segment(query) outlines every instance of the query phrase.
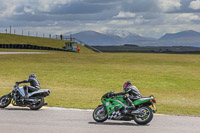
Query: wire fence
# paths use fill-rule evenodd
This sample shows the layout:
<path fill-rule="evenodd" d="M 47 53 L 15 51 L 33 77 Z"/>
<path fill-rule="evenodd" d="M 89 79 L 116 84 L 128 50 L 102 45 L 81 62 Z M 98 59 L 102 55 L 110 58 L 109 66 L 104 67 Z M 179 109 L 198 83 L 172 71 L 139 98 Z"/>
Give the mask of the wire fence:
<path fill-rule="evenodd" d="M 66 35 L 61 34 L 59 35 L 55 35 L 44 33 L 39 32 L 35 31 L 34 32 L 30 30 L 19 30 L 19 29 L 17 30 L 13 27 L 11 25 L 7 28 L 4 29 L 6 30 L 2 33 L 11 34 L 13 34 L 25 36 L 36 37 L 47 38 L 61 40 L 66 40 L 81 44 L 83 46 L 87 46 L 88 44 L 76 38 L 72 37 L 72 34 Z"/>
<path fill-rule="evenodd" d="M 57 35 L 49 34 L 44 32 L 44 33 L 39 32 L 35 32 L 34 30 L 34 32 L 30 30 L 18 30 L 20 29 L 16 30 L 14 27 L 10 26 L 7 28 L 6 27 L 2 33 L 11 34 L 13 34 L 25 36 L 37 37 L 48 38 L 52 39 L 65 40 L 71 40 L 72 42 L 73 38 L 72 40 L 72 36 L 71 34 L 67 35 L 62 35 L 64 34 Z"/>
<path fill-rule="evenodd" d="M 86 43 L 76 38 L 72 37 L 72 34 L 64 36 L 63 34 L 57 35 L 48 34 L 42 33 L 42 36 L 40 36 L 39 32 L 33 32 L 33 33 L 32 35 L 30 30 L 21 30 L 21 34 L 18 32 L 17 34 L 16 29 L 15 29 L 11 26 L 8 27 L 10 28 L 6 28 L 5 31 L 6 34 L 13 34 L 25 36 L 37 37 L 48 38 L 52 39 L 65 40 L 71 41 L 77 43 L 90 49 L 96 52 L 101 52 L 101 51 L 91 46 L 90 46 Z M 22 46 L 21 45 L 17 46 L 19 45 L 11 45 L 13 44 L 7 45 L 2 45 L 4 44 L 0 45 L 0 48 L 13 48 L 17 47 L 22 48 Z M 37 47 L 37 49 L 51 50 L 53 49 L 48 47 L 45 47 L 31 46 L 29 43 L 29 48 L 33 48 Z M 26 44 L 23 48 L 27 48 Z M 53 50 L 61 50 L 59 49 L 54 49 Z"/>

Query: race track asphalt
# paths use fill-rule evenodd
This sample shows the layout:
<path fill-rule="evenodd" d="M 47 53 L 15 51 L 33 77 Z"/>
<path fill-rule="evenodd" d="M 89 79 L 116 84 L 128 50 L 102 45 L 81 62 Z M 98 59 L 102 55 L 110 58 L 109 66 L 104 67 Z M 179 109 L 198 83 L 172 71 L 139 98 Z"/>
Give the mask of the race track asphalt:
<path fill-rule="evenodd" d="M 92 110 L 75 110 L 55 108 L 44 108 L 38 111 L 33 111 L 26 108 L 8 107 L 4 109 L 0 109 L 0 133 L 200 133 L 200 117 L 179 116 L 159 115 L 155 115 L 152 121 L 148 125 L 142 126 L 137 124 L 133 121 L 113 121 L 109 120 L 103 123 L 98 123 L 93 120 L 92 115 Z"/>

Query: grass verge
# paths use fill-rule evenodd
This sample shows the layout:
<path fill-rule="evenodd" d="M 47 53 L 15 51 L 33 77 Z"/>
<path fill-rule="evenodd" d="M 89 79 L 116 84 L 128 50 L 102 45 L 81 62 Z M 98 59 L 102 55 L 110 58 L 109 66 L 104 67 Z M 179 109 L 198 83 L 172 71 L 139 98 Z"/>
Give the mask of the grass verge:
<path fill-rule="evenodd" d="M 51 95 L 46 99 L 50 106 L 77 108 L 94 108 L 98 105 L 101 104 L 100 99 L 103 94 L 109 91 L 113 90 L 117 92 L 122 91 L 122 84 L 127 80 L 132 81 L 134 85 L 138 87 L 143 96 L 148 96 L 152 94 L 157 98 L 158 113 L 171 114 L 200 115 L 200 100 L 199 96 L 200 92 L 200 68 L 199 70 L 200 62 L 200 55 L 153 54 L 143 53 L 86 53 L 50 52 L 52 54 L 10 55 L 0 55 L 0 95 L 8 93 L 12 88 L 15 82 L 26 79 L 30 73 L 36 73 L 41 85 L 42 89 L 48 88 L 52 91 Z"/>
<path fill-rule="evenodd" d="M 63 49 L 64 45 L 65 47 L 65 42 L 67 42 L 67 40 L 63 40 L 53 39 L 37 37 L 26 36 L 11 34 L 4 34 L 0 33 L 0 44 L 29 44 L 41 46 L 56 48 Z M 83 53 L 92 53 L 94 52 L 88 49 L 89 48 L 83 47 L 84 46 L 78 44 L 78 45 L 80 48 L 80 52 Z M 9 49 L 3 50 L 5 49 L 0 49 L 0 51 L 15 51 L 17 50 L 15 49 L 11 49 L 7 50 Z M 16 51 L 38 51 L 38 50 L 24 50 L 19 49 Z M 41 50 L 44 51 L 45 52 L 46 50 Z M 41 51 L 40 49 L 39 52 L 40 51 Z"/>

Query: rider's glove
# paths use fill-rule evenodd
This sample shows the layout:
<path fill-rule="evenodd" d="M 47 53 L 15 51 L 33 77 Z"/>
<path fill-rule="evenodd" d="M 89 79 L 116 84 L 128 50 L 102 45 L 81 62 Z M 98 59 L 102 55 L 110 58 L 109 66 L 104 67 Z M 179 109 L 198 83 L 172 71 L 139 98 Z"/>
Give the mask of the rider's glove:
<path fill-rule="evenodd" d="M 111 92 L 110 95 L 110 97 L 115 96 L 114 92 Z"/>
<path fill-rule="evenodd" d="M 107 98 L 113 97 L 112 96 L 112 94 L 111 93 L 107 93 Z"/>
<path fill-rule="evenodd" d="M 16 84 L 19 84 L 19 82 L 16 82 Z"/>

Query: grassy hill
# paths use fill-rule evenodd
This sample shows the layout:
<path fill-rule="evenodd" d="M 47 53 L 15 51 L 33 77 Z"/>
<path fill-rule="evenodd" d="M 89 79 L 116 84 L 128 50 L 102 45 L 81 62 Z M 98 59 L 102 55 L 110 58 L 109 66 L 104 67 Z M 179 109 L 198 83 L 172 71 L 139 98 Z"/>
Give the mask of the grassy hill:
<path fill-rule="evenodd" d="M 58 48 L 62 49 L 65 45 L 66 40 L 51 39 L 47 38 L 36 37 L 26 36 L 11 34 L 6 34 L 0 33 L 0 44 L 31 44 L 41 46 L 45 46 L 49 47 Z M 80 45 L 79 46 L 81 50 L 80 52 L 85 53 L 92 52 L 92 51 Z"/>
<path fill-rule="evenodd" d="M 112 90 L 117 92 L 122 91 L 122 84 L 126 81 L 132 81 L 134 85 L 138 87 L 143 96 L 148 96 L 152 94 L 157 98 L 158 113 L 175 114 L 196 115 L 200 116 L 200 98 L 199 100 L 200 88 L 199 84 L 200 82 L 200 55 L 174 54 L 161 54 L 139 53 L 94 53 L 83 47 L 80 54 L 76 53 L 52 51 L 39 54 L 30 54 L 4 55 L 0 55 L 0 96 L 7 93 L 12 90 L 12 88 L 16 81 L 27 79 L 30 73 L 35 73 L 39 79 L 42 89 L 46 89 L 47 88 L 51 90 L 51 95 L 46 100 L 49 104 L 49 106 L 66 107 L 79 108 L 94 108 L 101 104 L 100 99 L 103 94 Z M 65 41 L 51 39 L 30 37 L 4 34 L 0 34 L 0 43 L 28 43 L 32 44 L 53 46 L 56 45 L 60 48 L 63 46 Z M 20 50 L 10 49 L 18 52 Z"/>
<path fill-rule="evenodd" d="M 148 96 L 152 94 L 157 98 L 158 113 L 173 114 L 200 115 L 200 99 L 198 98 L 200 93 L 200 88 L 199 84 L 200 80 L 200 55 L 153 54 L 127 53 L 93 53 L 95 54 L 82 53 L 78 54 L 69 52 L 54 52 L 48 52 L 48 54 L 44 54 L 8 55 L 0 55 L 0 96 L 9 92 L 12 88 L 15 82 L 27 79 L 30 73 L 36 73 L 40 82 L 42 89 L 49 88 L 52 92 L 50 96 L 46 99 L 50 106 L 80 108 L 94 108 L 98 105 L 101 104 L 100 99 L 103 94 L 112 90 L 117 92 L 122 91 L 122 84 L 127 80 L 132 81 L 134 85 L 138 87 L 143 96 Z"/>

